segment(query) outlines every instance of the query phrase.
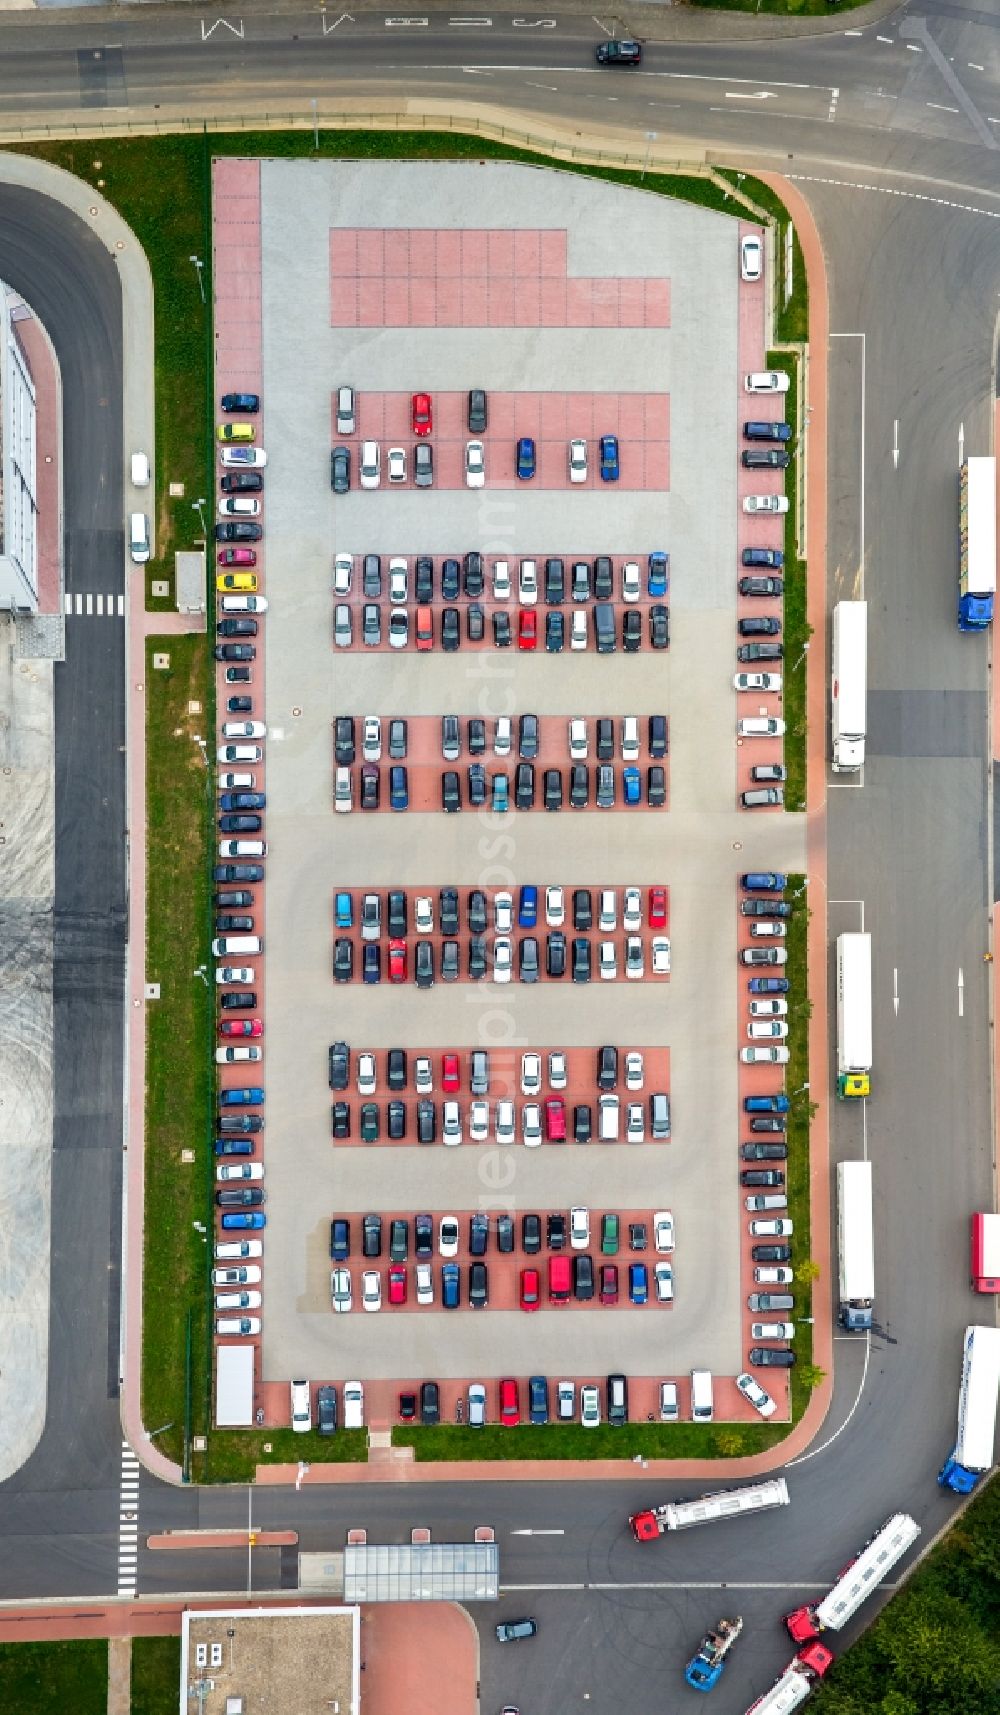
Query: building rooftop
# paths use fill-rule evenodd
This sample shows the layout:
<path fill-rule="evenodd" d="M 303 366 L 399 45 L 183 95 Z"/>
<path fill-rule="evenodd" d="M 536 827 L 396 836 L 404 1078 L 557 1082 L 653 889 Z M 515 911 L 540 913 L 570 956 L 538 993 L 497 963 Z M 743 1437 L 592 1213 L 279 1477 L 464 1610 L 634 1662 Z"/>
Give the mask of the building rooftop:
<path fill-rule="evenodd" d="M 358 1715 L 359 1645 L 359 1609 L 317 1607 L 307 1608 L 234 1609 L 184 1613 L 182 1633 L 180 1709 L 190 1715 Z"/>

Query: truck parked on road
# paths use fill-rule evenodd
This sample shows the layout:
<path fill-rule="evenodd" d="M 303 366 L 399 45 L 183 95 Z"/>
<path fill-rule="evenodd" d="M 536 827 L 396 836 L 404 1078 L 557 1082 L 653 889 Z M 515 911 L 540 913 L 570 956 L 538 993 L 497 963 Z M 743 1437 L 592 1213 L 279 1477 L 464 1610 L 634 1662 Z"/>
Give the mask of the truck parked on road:
<path fill-rule="evenodd" d="M 835 772 L 858 772 L 864 766 L 867 713 L 867 601 L 841 601 L 834 606 L 831 692 L 832 768 Z"/>
<path fill-rule="evenodd" d="M 842 1573 L 825 1597 L 817 1605 L 805 1604 L 784 1615 L 784 1622 L 791 1638 L 797 1643 L 811 1641 L 827 1630 L 840 1630 L 853 1615 L 920 1534 L 920 1528 L 908 1514 L 897 1514 L 892 1516 L 875 1534 Z"/>
<path fill-rule="evenodd" d="M 839 1279 L 839 1322 L 847 1331 L 864 1331 L 872 1328 L 875 1285 L 874 1280 L 872 1179 L 872 1164 L 866 1161 L 845 1161 L 837 1165 L 837 1224 Z"/>
<path fill-rule="evenodd" d="M 970 1246 L 971 1262 L 971 1285 L 973 1290 L 981 1293 L 1000 1294 L 1000 1213 L 974 1213 L 971 1218 Z"/>
<path fill-rule="evenodd" d="M 870 1076 L 872 1064 L 872 1002 L 871 935 L 863 932 L 842 933 L 837 940 L 837 1011 L 838 1095 L 842 1098 L 861 1098 L 870 1095 Z"/>
<path fill-rule="evenodd" d="M 713 1689 L 722 1675 L 727 1655 L 742 1631 L 743 1621 L 740 1615 L 733 1619 L 721 1618 L 715 1630 L 704 1637 L 696 1653 L 688 1662 L 684 1671 L 685 1682 L 694 1689 L 707 1693 Z"/>
<path fill-rule="evenodd" d="M 789 1504 L 787 1485 L 782 1477 L 736 1490 L 721 1491 L 707 1494 L 692 1500 L 668 1503 L 630 1515 L 629 1522 L 637 1541 L 653 1541 L 661 1534 L 708 1522 L 739 1516 Z"/>
<path fill-rule="evenodd" d="M 823 1677 L 833 1660 L 831 1652 L 819 1643 L 811 1643 L 796 1656 L 772 1687 L 750 1706 L 745 1715 L 791 1715 L 810 1695 L 817 1681 Z"/>
<path fill-rule="evenodd" d="M 971 1325 L 965 1331 L 958 1408 L 958 1431 L 955 1444 L 938 1475 L 938 1483 L 958 1494 L 967 1494 L 975 1487 L 981 1475 L 992 1467 L 998 1394 L 1000 1390 L 1000 1328 Z"/>
<path fill-rule="evenodd" d="M 992 623 L 996 585 L 996 496 L 995 457 L 970 457 L 962 463 L 960 477 L 959 585 L 958 624 L 963 631 L 982 631 Z"/>

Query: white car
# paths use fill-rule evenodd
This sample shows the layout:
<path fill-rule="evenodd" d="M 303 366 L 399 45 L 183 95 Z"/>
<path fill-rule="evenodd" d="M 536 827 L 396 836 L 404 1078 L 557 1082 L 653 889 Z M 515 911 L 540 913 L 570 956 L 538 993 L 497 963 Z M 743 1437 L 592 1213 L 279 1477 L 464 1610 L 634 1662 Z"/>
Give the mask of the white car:
<path fill-rule="evenodd" d="M 229 744 L 218 747 L 216 760 L 220 763 L 235 763 L 258 762 L 262 760 L 263 753 L 260 745 L 244 744 Z"/>
<path fill-rule="evenodd" d="M 481 1383 L 472 1383 L 468 1386 L 466 1419 L 468 1427 L 484 1427 L 486 1423 L 486 1387 Z"/>
<path fill-rule="evenodd" d="M 599 1388 L 593 1384 L 583 1384 L 580 1390 L 580 1419 L 582 1427 L 595 1427 L 600 1425 L 601 1420 Z"/>
<path fill-rule="evenodd" d="M 485 483 L 485 472 L 484 445 L 482 441 L 476 440 L 471 440 L 466 443 L 465 456 L 465 483 L 468 488 L 473 489 L 482 488 Z"/>
<path fill-rule="evenodd" d="M 439 1230 L 439 1255 L 444 1258 L 452 1258 L 457 1255 L 459 1246 L 459 1224 L 455 1216 L 444 1216 L 441 1220 Z"/>
<path fill-rule="evenodd" d="M 376 1270 L 369 1270 L 363 1272 L 362 1281 L 362 1306 L 365 1311 L 376 1312 L 381 1309 L 382 1297 L 380 1272 Z"/>
<path fill-rule="evenodd" d="M 525 559 L 520 562 L 519 575 L 519 600 L 522 605 L 535 605 L 538 600 L 537 565 L 535 559 Z"/>
<path fill-rule="evenodd" d="M 679 1413 L 677 1390 L 676 1384 L 671 1382 L 661 1382 L 659 1389 L 659 1415 L 661 1421 L 673 1421 L 678 1419 Z"/>
<path fill-rule="evenodd" d="M 359 467 L 361 488 L 369 490 L 378 488 L 380 484 L 380 448 L 378 443 L 374 441 L 364 441 L 362 445 Z"/>
<path fill-rule="evenodd" d="M 734 675 L 734 688 L 739 692 L 759 691 L 764 692 L 780 692 L 782 688 L 782 677 L 780 673 L 764 672 L 740 672 Z"/>
<path fill-rule="evenodd" d="M 787 496 L 774 494 L 755 494 L 744 497 L 742 505 L 744 513 L 753 514 L 770 514 L 774 515 L 787 513 L 789 509 L 789 500 Z"/>
<path fill-rule="evenodd" d="M 233 1267 L 213 1269 L 211 1278 L 213 1286 L 241 1286 L 259 1284 L 261 1277 L 261 1269 L 258 1265 Z"/>
<path fill-rule="evenodd" d="M 220 772 L 218 779 L 219 790 L 255 790 L 255 775 L 251 772 Z"/>
<path fill-rule="evenodd" d="M 418 1095 L 430 1095 L 433 1089 L 432 1064 L 430 1058 L 425 1056 L 416 1058 L 414 1067 L 415 1087 Z"/>
<path fill-rule="evenodd" d="M 740 1392 L 762 1417 L 767 1418 L 774 1414 L 777 1405 L 771 1397 L 749 1373 L 741 1373 L 735 1377 L 736 1386 Z"/>
<path fill-rule="evenodd" d="M 247 518 L 259 516 L 261 509 L 260 503 L 256 498 L 241 496 L 225 496 L 218 501 L 218 515 L 223 518 Z"/>
<path fill-rule="evenodd" d="M 655 1250 L 661 1254 L 670 1254 L 673 1250 L 675 1241 L 673 1216 L 671 1210 L 662 1210 L 655 1213 L 653 1218 L 654 1230 L 654 1242 Z"/>
<path fill-rule="evenodd" d="M 442 1108 L 442 1140 L 445 1145 L 452 1146 L 462 1144 L 462 1132 L 460 1108 L 457 1101 L 451 1100 L 443 1103 Z"/>
<path fill-rule="evenodd" d="M 469 1117 L 469 1137 L 472 1142 L 486 1142 L 489 1135 L 489 1103 L 484 1100 L 474 1100 L 471 1105 Z"/>
<path fill-rule="evenodd" d="M 501 891 L 494 894 L 494 928 L 498 934 L 509 934 L 513 927 L 513 903 L 512 894 L 508 891 Z"/>
<path fill-rule="evenodd" d="M 773 1339 L 777 1340 L 790 1341 L 794 1338 L 795 1327 L 792 1322 L 759 1322 L 751 1323 L 750 1331 L 752 1339 L 757 1340 Z"/>
<path fill-rule="evenodd" d="M 569 474 L 571 483 L 582 483 L 586 481 L 588 472 L 587 443 L 585 439 L 572 439 L 569 443 Z"/>
<path fill-rule="evenodd" d="M 510 599 L 511 593 L 511 583 L 509 563 L 507 560 L 498 560 L 494 563 L 492 575 L 493 595 L 495 601 L 505 601 Z"/>
<path fill-rule="evenodd" d="M 783 1020 L 756 1020 L 749 1023 L 746 1028 L 748 1040 L 785 1039 L 788 1034 L 788 1026 Z"/>
<path fill-rule="evenodd" d="M 637 716 L 624 716 L 622 722 L 621 747 L 621 754 L 623 762 L 637 762 L 639 757 L 639 729 Z"/>
<path fill-rule="evenodd" d="M 263 1241 L 243 1239 L 232 1241 L 223 1241 L 215 1243 L 214 1254 L 218 1260 L 252 1257 L 261 1257 L 263 1253 Z"/>
<path fill-rule="evenodd" d="M 790 1051 L 784 1047 L 776 1047 L 756 1046 L 744 1048 L 740 1052 L 740 1059 L 745 1064 L 787 1064 L 790 1059 Z"/>
<path fill-rule="evenodd" d="M 430 1262 L 419 1262 L 416 1266 L 416 1301 L 418 1305 L 423 1306 L 433 1305 L 434 1301 L 433 1270 Z"/>
<path fill-rule="evenodd" d="M 241 594 L 237 595 L 224 595 L 221 600 L 221 609 L 224 614 L 243 613 L 259 614 L 267 611 L 269 605 L 267 599 L 261 596 L 253 594 Z"/>
<path fill-rule="evenodd" d="M 215 979 L 216 983 L 220 985 L 251 986 L 255 981 L 255 972 L 253 967 L 216 966 Z"/>
<path fill-rule="evenodd" d="M 577 1206 L 570 1209 L 570 1239 L 571 1249 L 582 1250 L 586 1249 L 590 1242 L 590 1223 L 589 1208 L 585 1206 Z"/>
<path fill-rule="evenodd" d="M 752 282 L 759 281 L 762 275 L 762 244 L 759 236 L 752 235 L 744 237 L 741 241 L 740 253 L 741 275 L 743 280 Z"/>
<path fill-rule="evenodd" d="M 367 715 L 364 717 L 362 754 L 365 762 L 375 762 L 380 761 L 382 750 L 381 718 L 376 715 Z"/>
<path fill-rule="evenodd" d="M 521 1067 L 521 1090 L 523 1094 L 531 1096 L 539 1095 L 541 1088 L 542 1066 L 540 1054 L 532 1052 L 522 1054 Z"/>
<path fill-rule="evenodd" d="M 224 1316 L 216 1318 L 215 1331 L 217 1335 L 223 1337 L 246 1336 L 258 1336 L 261 1332 L 262 1324 L 260 1316 Z"/>
<path fill-rule="evenodd" d="M 218 1163 L 216 1170 L 217 1182 L 248 1181 L 261 1181 L 264 1176 L 263 1164 L 257 1162 Z"/>
<path fill-rule="evenodd" d="M 508 1099 L 502 1099 L 497 1102 L 496 1109 L 496 1140 L 498 1144 L 513 1144 L 516 1138 L 515 1119 L 515 1106 L 513 1101 Z"/>
<path fill-rule="evenodd" d="M 782 920 L 754 919 L 750 925 L 750 935 L 754 938 L 768 938 L 781 939 L 787 937 L 787 924 Z"/>
<path fill-rule="evenodd" d="M 639 601 L 641 592 L 641 576 L 638 562 L 625 562 L 622 569 L 622 598 L 625 603 L 634 603 Z"/>
<path fill-rule="evenodd" d="M 642 1089 L 644 1084 L 644 1059 L 641 1051 L 628 1051 L 625 1057 L 625 1081 L 626 1089 L 632 1091 L 638 1091 Z"/>
<path fill-rule="evenodd" d="M 217 1064 L 225 1064 L 241 1062 L 254 1062 L 262 1060 L 263 1056 L 262 1049 L 258 1046 L 241 1046 L 227 1045 L 215 1049 L 215 1060 Z"/>
<path fill-rule="evenodd" d="M 352 1280 L 350 1270 L 342 1267 L 336 1267 L 331 1272 L 331 1300 L 333 1312 L 346 1313 L 352 1311 L 353 1305 Z"/>
<path fill-rule="evenodd" d="M 743 738 L 782 737 L 786 730 L 784 721 L 773 717 L 750 717 L 739 720 L 737 724 L 737 736 Z"/>
<path fill-rule="evenodd" d="M 589 743 L 586 719 L 582 718 L 572 718 L 569 723 L 569 752 L 571 760 L 575 762 L 587 760 L 589 752 Z"/>
<path fill-rule="evenodd" d="M 570 1380 L 559 1380 L 556 1385 L 556 1415 L 558 1421 L 573 1421 L 575 1417 L 575 1383 Z"/>
<path fill-rule="evenodd" d="M 414 914 L 415 928 L 418 933 L 432 933 L 434 928 L 433 899 L 429 896 L 416 896 Z"/>
<path fill-rule="evenodd" d="M 548 1078 L 550 1086 L 553 1090 L 566 1090 L 568 1080 L 567 1073 L 567 1066 L 565 1053 L 561 1051 L 551 1051 L 548 1056 Z"/>
<path fill-rule="evenodd" d="M 614 941 L 601 941 L 599 949 L 599 970 L 601 979 L 611 981 L 617 979 L 617 955 Z"/>
<path fill-rule="evenodd" d="M 655 936 L 652 942 L 652 970 L 654 975 L 665 975 L 670 973 L 671 967 L 671 951 L 669 938 L 662 936 Z"/>
<path fill-rule="evenodd" d="M 493 956 L 493 982 L 499 984 L 510 984 L 512 977 L 512 943 L 508 937 L 497 937 L 494 943 Z"/>
<path fill-rule="evenodd" d="M 333 583 L 334 594 L 339 597 L 347 596 L 351 591 L 353 575 L 353 558 L 350 554 L 340 553 L 335 556 L 334 564 Z"/>
<path fill-rule="evenodd" d="M 389 560 L 388 573 L 388 588 L 390 604 L 405 604 L 408 599 L 408 570 L 405 558 L 395 557 Z"/>
<path fill-rule="evenodd" d="M 540 1145 L 542 1140 L 541 1115 L 540 1106 L 536 1103 L 525 1103 L 522 1109 L 522 1143 L 528 1147 L 536 1147 Z"/>
<path fill-rule="evenodd" d="M 225 446 L 221 453 L 221 465 L 226 468 L 261 468 L 267 465 L 267 454 L 262 448 L 250 445 Z"/>
<path fill-rule="evenodd" d="M 643 1103 L 628 1103 L 626 1110 L 626 1142 L 631 1143 L 643 1143 L 645 1139 L 645 1119 Z"/>
<path fill-rule="evenodd" d="M 767 964 L 784 965 L 787 961 L 787 950 L 779 947 L 765 949 L 748 947 L 741 949 L 740 960 L 744 965 Z"/>
<path fill-rule="evenodd" d="M 355 404 L 355 396 L 353 387 L 346 385 L 338 387 L 337 394 L 336 417 L 336 430 L 338 437 L 354 435 L 356 429 Z"/>
<path fill-rule="evenodd" d="M 664 1260 L 656 1263 L 653 1269 L 655 1297 L 658 1302 L 671 1302 L 674 1298 L 672 1265 Z"/>
<path fill-rule="evenodd" d="M 753 1278 L 756 1285 L 778 1285 L 787 1286 L 793 1284 L 794 1280 L 793 1270 L 786 1266 L 768 1266 L 753 1269 Z"/>
<path fill-rule="evenodd" d="M 793 1221 L 789 1218 L 753 1220 L 748 1224 L 750 1235 L 756 1237 L 787 1237 L 793 1235 Z"/>
<path fill-rule="evenodd" d="M 374 1054 L 367 1052 L 358 1054 L 357 1065 L 357 1088 L 359 1096 L 370 1097 L 374 1095 L 376 1090 L 376 1062 Z"/>
<path fill-rule="evenodd" d="M 512 724 L 509 716 L 501 716 L 496 719 L 495 725 L 493 750 L 496 757 L 503 757 L 510 755 L 512 743 Z M 501 895 L 497 897 L 511 897 Z"/>
<path fill-rule="evenodd" d="M 776 998 L 767 1000 L 751 1000 L 749 1004 L 750 1017 L 773 1018 L 787 1016 L 788 1004 L 784 998 Z"/>
<path fill-rule="evenodd" d="M 750 373 L 745 376 L 745 390 L 749 393 L 783 393 L 788 391 L 790 383 L 789 375 L 785 372 L 767 371 Z"/>
<path fill-rule="evenodd" d="M 390 648 L 397 649 L 407 648 L 409 640 L 409 621 L 408 610 L 404 607 L 399 606 L 391 608 L 388 632 L 388 639 Z"/>
<path fill-rule="evenodd" d="M 396 447 L 388 449 L 387 468 L 388 480 L 390 484 L 403 484 L 406 479 L 406 448 Z"/>
<path fill-rule="evenodd" d="M 266 724 L 258 721 L 234 721 L 224 723 L 222 730 L 222 736 L 227 739 L 263 739 L 266 735 Z"/>
<path fill-rule="evenodd" d="M 351 771 L 348 766 L 341 765 L 336 768 L 335 775 L 334 800 L 334 808 L 337 813 L 348 813 L 352 811 L 353 793 Z"/>
<path fill-rule="evenodd" d="M 564 892 L 562 886 L 547 886 L 545 896 L 545 912 L 546 922 L 549 927 L 560 928 L 565 920 Z"/>
<path fill-rule="evenodd" d="M 582 651 L 587 649 L 588 642 L 587 619 L 587 611 L 580 609 L 575 609 L 571 617 L 570 640 L 570 651 Z"/>
<path fill-rule="evenodd" d="M 627 887 L 624 892 L 623 901 L 623 928 L 628 932 L 635 932 L 641 929 L 642 919 L 641 894 L 639 889 L 635 887 Z"/>

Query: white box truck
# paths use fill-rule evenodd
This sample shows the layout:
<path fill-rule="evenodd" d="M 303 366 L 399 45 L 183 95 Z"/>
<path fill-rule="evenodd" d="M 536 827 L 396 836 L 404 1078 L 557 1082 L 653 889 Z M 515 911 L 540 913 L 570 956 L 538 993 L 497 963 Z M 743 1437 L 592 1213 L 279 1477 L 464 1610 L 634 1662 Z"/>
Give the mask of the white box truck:
<path fill-rule="evenodd" d="M 867 601 L 841 601 L 834 607 L 831 693 L 832 707 L 832 768 L 834 772 L 858 772 L 864 765 L 867 716 Z"/>
<path fill-rule="evenodd" d="M 863 1331 L 871 1329 L 875 1287 L 874 1276 L 873 1231 L 872 1164 L 867 1161 L 846 1161 L 837 1164 L 837 1217 L 839 1284 L 839 1322 L 847 1331 Z"/>
<path fill-rule="evenodd" d="M 872 1003 L 871 936 L 863 932 L 842 933 L 837 940 L 837 1011 L 838 1095 L 843 1098 L 860 1098 L 870 1095 L 870 1075 L 872 1063 Z"/>
<path fill-rule="evenodd" d="M 996 1418 L 1000 1385 L 1000 1328 L 973 1324 L 965 1329 L 962 1369 L 958 1406 L 958 1423 L 956 1443 L 938 1474 L 938 1483 L 959 1494 L 970 1493 L 983 1473 L 993 1466 Z"/>

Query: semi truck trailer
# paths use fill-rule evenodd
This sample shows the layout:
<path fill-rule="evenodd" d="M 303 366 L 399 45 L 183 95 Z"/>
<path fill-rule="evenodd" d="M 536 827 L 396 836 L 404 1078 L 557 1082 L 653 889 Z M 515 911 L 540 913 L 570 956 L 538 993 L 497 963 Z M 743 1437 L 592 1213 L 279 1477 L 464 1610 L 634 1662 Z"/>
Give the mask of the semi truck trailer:
<path fill-rule="evenodd" d="M 867 712 L 867 603 L 863 601 L 841 601 L 834 606 L 831 691 L 832 767 L 834 772 L 858 773 L 864 765 Z"/>
<path fill-rule="evenodd" d="M 837 1010 L 838 1096 L 848 1099 L 866 1097 L 870 1094 L 870 1077 L 872 1065 L 872 998 L 871 935 L 863 932 L 842 933 L 837 940 Z"/>
<path fill-rule="evenodd" d="M 873 1234 L 872 1167 L 868 1161 L 840 1162 L 837 1167 L 837 1219 L 839 1286 L 839 1322 L 847 1331 L 867 1331 L 872 1327 L 875 1288 L 874 1275 Z"/>
<path fill-rule="evenodd" d="M 958 1427 L 955 1445 L 938 1474 L 938 1483 L 958 1494 L 967 1494 L 976 1486 L 981 1475 L 992 1467 L 998 1394 L 1000 1390 L 1000 1328 L 971 1325 L 965 1330 L 958 1408 Z"/>

